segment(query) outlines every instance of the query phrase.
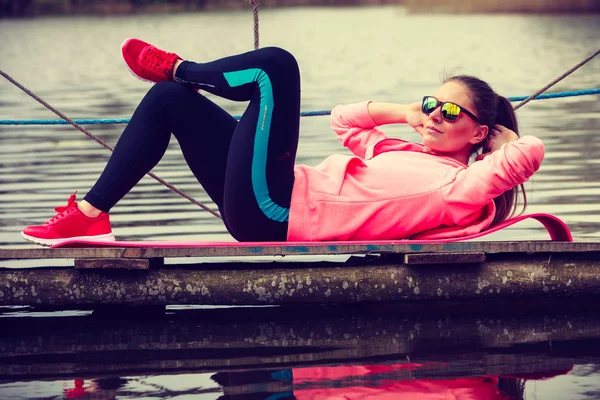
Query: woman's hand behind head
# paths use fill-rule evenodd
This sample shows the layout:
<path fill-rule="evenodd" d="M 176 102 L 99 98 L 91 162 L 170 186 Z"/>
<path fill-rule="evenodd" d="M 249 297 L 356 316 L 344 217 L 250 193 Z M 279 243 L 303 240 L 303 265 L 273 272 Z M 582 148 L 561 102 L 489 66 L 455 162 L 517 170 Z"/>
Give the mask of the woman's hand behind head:
<path fill-rule="evenodd" d="M 485 140 L 483 148 L 484 153 L 478 156 L 477 156 L 476 160 L 481 160 L 487 156 L 498 150 L 505 144 L 519 139 L 519 136 L 513 131 L 501 125 L 496 124 Z"/>
<path fill-rule="evenodd" d="M 423 123 L 425 119 L 425 115 L 421 110 L 421 102 L 416 102 L 408 105 L 406 115 L 406 122 L 417 132 L 423 137 L 424 128 Z"/>

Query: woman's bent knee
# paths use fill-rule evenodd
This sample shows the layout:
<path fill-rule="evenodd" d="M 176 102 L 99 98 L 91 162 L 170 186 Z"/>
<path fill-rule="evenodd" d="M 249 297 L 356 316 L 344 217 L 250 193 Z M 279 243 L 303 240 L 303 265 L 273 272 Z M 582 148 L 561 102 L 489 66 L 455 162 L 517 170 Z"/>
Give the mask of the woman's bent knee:
<path fill-rule="evenodd" d="M 264 56 L 266 61 L 270 64 L 275 66 L 278 68 L 284 68 L 294 70 L 298 70 L 298 64 L 295 58 L 291 53 L 284 49 L 277 47 L 266 47 L 256 51 L 262 52 Z"/>
<path fill-rule="evenodd" d="M 182 84 L 173 81 L 167 80 L 169 81 L 162 81 L 157 83 L 151 87 L 146 96 L 153 99 L 171 100 L 174 98 L 178 98 L 182 96 L 188 96 L 193 93 L 190 88 Z"/>

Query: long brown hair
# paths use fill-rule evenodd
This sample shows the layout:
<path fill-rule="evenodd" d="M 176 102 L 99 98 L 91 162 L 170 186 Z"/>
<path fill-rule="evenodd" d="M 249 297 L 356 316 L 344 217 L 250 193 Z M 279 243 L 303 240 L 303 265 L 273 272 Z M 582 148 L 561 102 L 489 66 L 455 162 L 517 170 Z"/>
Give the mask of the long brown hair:
<path fill-rule="evenodd" d="M 491 132 L 495 124 L 500 124 L 513 131 L 519 136 L 517 119 L 512 105 L 508 99 L 495 93 L 491 87 L 485 82 L 475 77 L 467 75 L 459 75 L 446 78 L 444 82 L 455 81 L 462 83 L 470 92 L 470 97 L 475 109 L 475 112 L 482 124 L 488 126 L 488 136 Z M 527 199 L 525 189 L 523 184 L 510 189 L 494 199 L 496 210 L 491 226 L 495 225 L 516 214 L 518 205 L 519 187 L 523 198 L 523 206 L 519 214 L 523 213 L 527 205 Z M 485 140 L 479 144 L 474 146 L 472 150 L 471 155 L 476 153 L 483 147 Z"/>

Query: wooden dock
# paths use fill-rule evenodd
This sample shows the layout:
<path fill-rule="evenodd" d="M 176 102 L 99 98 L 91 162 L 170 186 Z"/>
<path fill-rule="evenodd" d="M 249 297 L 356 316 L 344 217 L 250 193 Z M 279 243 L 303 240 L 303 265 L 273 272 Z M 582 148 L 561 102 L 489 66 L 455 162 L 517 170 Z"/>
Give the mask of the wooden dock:
<path fill-rule="evenodd" d="M 18 259 L 31 260 L 37 267 L 0 269 L 0 305 L 55 305 L 60 306 L 105 305 L 163 305 L 186 304 L 209 305 L 254 305 L 328 303 L 344 304 L 370 302 L 444 300 L 510 299 L 534 297 L 561 297 L 600 296 L 600 242 L 580 242 L 524 241 L 520 242 L 487 242 L 364 244 L 323 245 L 318 243 L 292 246 L 280 244 L 270 246 L 247 244 L 235 246 L 98 248 L 30 248 L 0 249 L 0 268 L 3 260 Z M 48 259 L 74 259 L 72 267 L 44 267 Z M 342 255 L 350 257 L 346 262 L 319 261 L 317 256 Z M 272 261 L 256 261 L 256 256 L 280 256 Z"/>

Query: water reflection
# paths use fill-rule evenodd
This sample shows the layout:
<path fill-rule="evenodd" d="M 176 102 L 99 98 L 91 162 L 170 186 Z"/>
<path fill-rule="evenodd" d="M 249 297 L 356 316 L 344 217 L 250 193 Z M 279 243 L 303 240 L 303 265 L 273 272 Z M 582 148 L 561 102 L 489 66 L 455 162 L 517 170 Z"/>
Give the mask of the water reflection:
<path fill-rule="evenodd" d="M 210 377 L 222 385 L 224 394 L 218 400 L 273 399 L 305 400 L 314 399 L 346 399 L 350 400 L 367 399 L 396 399 L 400 398 L 409 400 L 422 399 L 469 399 L 492 400 L 525 399 L 525 381 L 543 379 L 566 373 L 573 367 L 566 362 L 564 371 L 540 371 L 530 375 L 524 373 L 521 377 L 509 376 L 476 376 L 451 379 L 435 376 L 424 378 L 419 376 L 419 371 L 436 369 L 436 364 L 373 364 L 344 366 L 296 368 L 273 371 L 258 371 L 234 373 L 218 373 Z"/>
<path fill-rule="evenodd" d="M 567 307 L 559 304 L 513 304 L 488 302 L 480 305 L 481 309 L 464 313 L 464 304 L 446 305 L 410 305 L 403 311 L 396 305 L 343 307 L 204 309 L 181 309 L 152 315 L 153 309 L 135 309 L 133 314 L 118 315 L 115 309 L 97 310 L 86 315 L 59 317 L 52 313 L 36 314 L 38 318 L 21 318 L 34 310 L 27 308 L 6 308 L 0 316 L 3 327 L 0 337 L 0 398 L 6 398 L 158 398 L 192 395 L 208 399 L 271 399 L 400 398 L 445 398 L 451 394 L 480 399 L 520 399 L 528 388 L 542 391 L 560 376 L 569 375 L 567 382 L 562 382 L 562 392 L 585 389 L 589 393 L 599 390 L 600 354 L 600 315 L 591 311 L 589 305 L 568 305 L 580 312 L 566 312 Z M 509 313 L 518 306 L 520 314 Z M 583 384 L 574 385 L 576 378 Z"/>

